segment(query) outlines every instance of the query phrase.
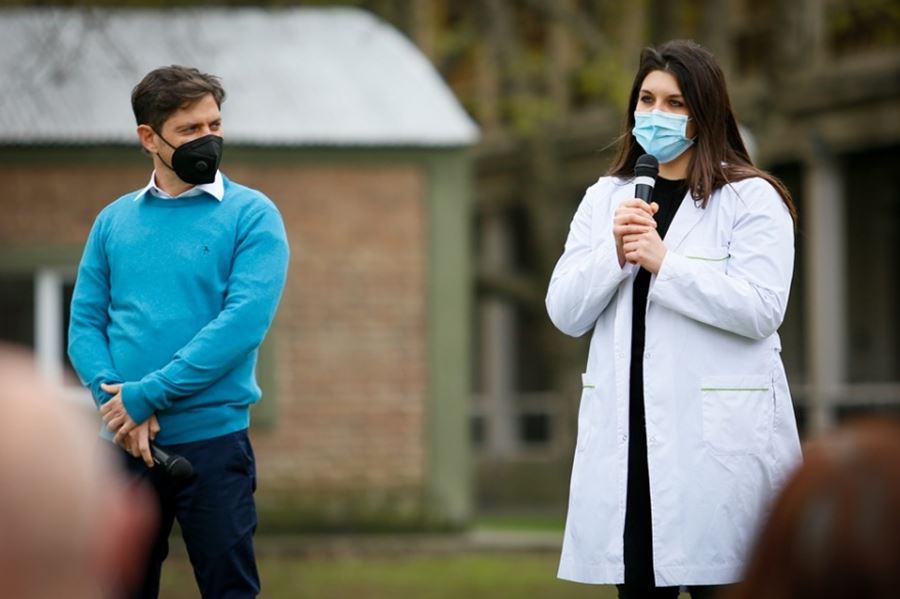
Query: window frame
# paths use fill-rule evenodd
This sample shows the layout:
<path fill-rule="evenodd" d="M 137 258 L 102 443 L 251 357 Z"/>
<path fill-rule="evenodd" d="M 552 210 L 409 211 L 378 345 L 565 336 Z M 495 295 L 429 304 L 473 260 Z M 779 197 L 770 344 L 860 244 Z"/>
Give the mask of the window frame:
<path fill-rule="evenodd" d="M 78 405 L 93 407 L 93 400 L 89 391 L 78 380 L 65 375 L 65 323 L 64 286 L 74 282 L 81 253 L 81 246 L 4 247 L 0 253 L 0 276 L 26 275 L 32 278 L 34 310 L 34 344 L 32 348 L 38 371 L 45 380 L 60 387 L 64 399 Z"/>

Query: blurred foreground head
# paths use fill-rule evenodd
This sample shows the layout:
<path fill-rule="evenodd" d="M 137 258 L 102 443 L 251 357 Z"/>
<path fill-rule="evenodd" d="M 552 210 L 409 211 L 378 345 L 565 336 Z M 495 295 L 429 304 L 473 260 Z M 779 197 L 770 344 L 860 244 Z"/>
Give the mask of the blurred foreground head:
<path fill-rule="evenodd" d="M 127 486 L 120 477 L 88 416 L 60 398 L 59 390 L 42 382 L 28 353 L 0 344 L 0 594 L 5 597 L 32 599 L 101 597 L 119 593 L 132 584 L 146 551 L 156 516 L 152 502 L 143 489 Z"/>
<path fill-rule="evenodd" d="M 898 597 L 900 590 L 900 422 L 887 420 L 860 421 L 807 445 L 804 452 L 804 463 L 783 490 L 759 539 L 744 582 L 730 598 L 737 599 L 763 597 L 770 599 L 813 597 L 820 599 L 862 597 L 878 599 Z"/>

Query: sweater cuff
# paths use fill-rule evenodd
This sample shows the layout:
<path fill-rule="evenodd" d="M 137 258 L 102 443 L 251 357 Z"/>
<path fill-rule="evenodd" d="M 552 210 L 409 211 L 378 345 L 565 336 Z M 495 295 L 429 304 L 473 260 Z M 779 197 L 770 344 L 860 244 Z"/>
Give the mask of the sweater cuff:
<path fill-rule="evenodd" d="M 98 378 L 95 382 L 90 385 L 90 391 L 95 404 L 98 408 L 100 407 L 112 398 L 112 395 L 102 390 L 100 386 L 104 381 Z"/>
<path fill-rule="evenodd" d="M 123 404 L 127 413 L 135 423 L 140 424 L 147 420 L 158 408 L 153 400 L 152 394 L 148 392 L 152 387 L 152 383 L 144 381 L 139 382 L 130 382 L 124 384 L 121 391 Z"/>
<path fill-rule="evenodd" d="M 121 379 L 116 376 L 110 376 L 109 373 L 102 373 L 97 376 L 89 386 L 89 389 L 96 405 L 99 408 L 111 399 L 114 396 L 101 389 L 101 384 L 113 384 L 120 383 Z"/>

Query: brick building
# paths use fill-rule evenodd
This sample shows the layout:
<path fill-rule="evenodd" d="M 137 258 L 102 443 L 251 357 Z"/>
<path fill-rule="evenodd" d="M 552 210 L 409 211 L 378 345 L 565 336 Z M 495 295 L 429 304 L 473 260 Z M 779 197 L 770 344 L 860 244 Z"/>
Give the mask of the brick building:
<path fill-rule="evenodd" d="M 469 517 L 471 501 L 467 435 L 469 312 L 469 240 L 470 160 L 467 148 L 477 141 L 478 131 L 425 58 L 393 28 L 363 12 L 348 9 L 242 10 L 203 9 L 195 11 L 5 10 L 0 17 L 0 338 L 32 346 L 46 375 L 65 382 L 74 401 L 90 401 L 73 378 L 64 353 L 69 300 L 82 247 L 96 213 L 115 198 L 146 183 L 151 163 L 139 150 L 129 103 L 131 89 L 150 69 L 167 64 L 187 64 L 221 76 L 228 95 L 222 110 L 227 143 L 222 169 L 230 178 L 263 191 L 275 201 L 285 220 L 292 251 L 288 281 L 276 321 L 261 352 L 258 374 L 265 396 L 254 410 L 252 432 L 259 464 L 259 500 L 262 527 L 293 526 L 461 524 Z"/>

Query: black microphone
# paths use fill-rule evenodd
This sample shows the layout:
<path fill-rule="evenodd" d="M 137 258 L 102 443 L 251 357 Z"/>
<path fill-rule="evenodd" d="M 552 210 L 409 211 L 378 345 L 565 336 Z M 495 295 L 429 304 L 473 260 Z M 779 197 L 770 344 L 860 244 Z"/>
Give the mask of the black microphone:
<path fill-rule="evenodd" d="M 193 476 L 193 469 L 191 463 L 185 458 L 181 456 L 167 453 L 156 445 L 152 443 L 150 445 L 153 461 L 159 466 L 172 478 L 178 480 L 184 480 Z"/>
<path fill-rule="evenodd" d="M 659 169 L 659 164 L 657 158 L 649 154 L 644 154 L 637 159 L 635 166 L 635 197 L 650 203 L 652 195 Z"/>

